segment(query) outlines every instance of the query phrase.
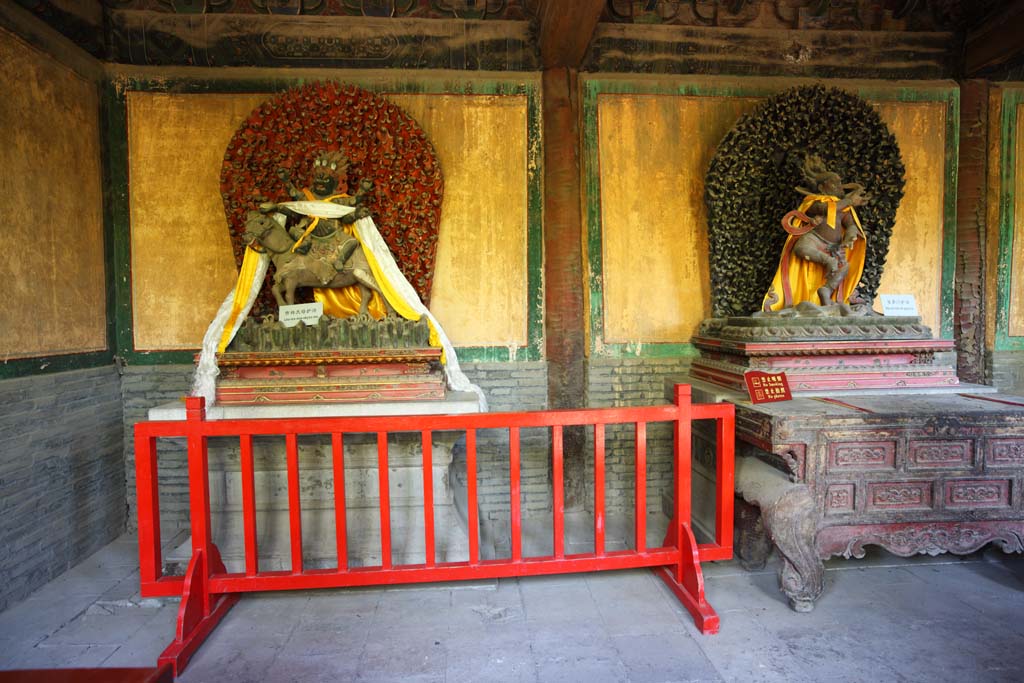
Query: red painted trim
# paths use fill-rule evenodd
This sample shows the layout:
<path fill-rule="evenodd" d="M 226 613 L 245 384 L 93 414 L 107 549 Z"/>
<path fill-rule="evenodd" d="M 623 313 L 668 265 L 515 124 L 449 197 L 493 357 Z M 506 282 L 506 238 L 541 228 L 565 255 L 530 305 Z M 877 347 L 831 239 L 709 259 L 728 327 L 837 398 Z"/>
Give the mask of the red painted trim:
<path fill-rule="evenodd" d="M 243 503 L 243 533 L 244 539 L 246 571 L 247 575 L 254 575 L 258 573 L 258 551 L 256 521 L 255 488 L 255 477 L 252 444 L 252 436 L 243 434 L 240 438 L 240 462 Z"/>
<path fill-rule="evenodd" d="M 638 422 L 635 427 L 635 534 L 635 551 L 643 553 L 646 548 L 646 450 L 647 445 L 646 436 L 646 423 Z"/>
<path fill-rule="evenodd" d="M 961 396 L 967 398 L 986 401 L 1015 406 L 1020 406 L 1024 407 L 1024 402 L 1009 400 L 1005 398 L 999 399 L 985 395 L 969 394 L 958 394 Z"/>
<path fill-rule="evenodd" d="M 594 551 L 596 555 L 601 556 L 605 554 L 605 435 L 604 425 L 595 423 L 594 428 Z"/>
<path fill-rule="evenodd" d="M 556 559 L 562 559 L 564 555 L 564 449 L 563 429 L 561 425 L 552 427 L 552 448 L 553 514 L 553 551 Z"/>
<path fill-rule="evenodd" d="M 431 432 L 425 429 L 421 435 L 422 457 L 424 516 L 424 539 L 425 561 L 427 567 L 434 567 L 436 562 L 434 506 L 433 495 L 433 465 Z"/>
<path fill-rule="evenodd" d="M 347 567 L 347 527 L 345 493 L 344 458 L 344 444 L 343 435 L 337 432 L 332 434 L 332 451 L 333 481 L 335 505 L 335 526 L 337 563 L 340 570 L 344 571 Z M 430 455 L 425 451 L 425 459 Z"/>

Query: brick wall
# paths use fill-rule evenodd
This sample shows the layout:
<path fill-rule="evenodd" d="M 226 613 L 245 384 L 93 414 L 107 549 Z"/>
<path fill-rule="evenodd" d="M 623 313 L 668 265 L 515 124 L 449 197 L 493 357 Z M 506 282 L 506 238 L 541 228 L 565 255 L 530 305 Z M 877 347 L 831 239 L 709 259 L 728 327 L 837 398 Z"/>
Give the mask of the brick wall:
<path fill-rule="evenodd" d="M 188 394 L 194 369 L 192 365 L 125 366 L 122 374 L 121 389 L 123 401 L 124 439 L 124 471 L 127 484 L 128 528 L 133 529 L 137 527 L 133 426 L 136 422 L 145 420 L 149 409 L 160 404 L 177 401 Z M 188 521 L 188 489 L 187 462 L 183 440 L 160 440 L 158 444 L 161 524 L 166 530 L 186 526 Z"/>
<path fill-rule="evenodd" d="M 135 473 L 132 424 L 145 418 L 150 407 L 177 400 L 188 393 L 193 366 L 181 365 L 125 367 L 123 376 L 125 473 L 128 484 L 129 527 L 134 528 L 137 523 L 135 509 Z M 468 378 L 484 390 L 491 411 L 520 411 L 545 409 L 547 400 L 547 367 L 545 362 L 524 362 L 520 363 L 462 363 Z M 489 431 L 478 434 L 478 492 L 482 521 L 495 524 L 494 533 L 499 538 L 506 533 L 509 505 L 508 434 Z M 160 440 L 158 444 L 159 462 L 161 523 L 165 530 L 181 528 L 188 524 L 188 496 L 186 456 L 182 440 Z M 521 502 L 524 516 L 550 510 L 550 481 L 548 467 L 548 437 L 540 430 L 531 430 L 521 435 Z"/>
<path fill-rule="evenodd" d="M 1024 351 L 995 351 L 988 354 L 988 362 L 987 373 L 991 384 L 1004 392 L 1024 396 Z"/>
<path fill-rule="evenodd" d="M 664 386 L 667 378 L 684 374 L 690 366 L 690 358 L 590 358 L 588 362 L 588 406 L 593 407 L 635 406 L 667 403 Z M 628 510 L 634 506 L 635 475 L 634 464 L 634 427 L 609 428 L 606 434 L 606 507 L 610 510 Z M 660 511 L 662 494 L 671 489 L 673 475 L 672 452 L 673 434 L 670 424 L 650 424 L 647 429 L 647 510 Z M 593 440 L 589 436 L 584 452 L 587 473 L 593 471 Z M 587 484 L 587 507 L 592 510 L 593 484 L 591 479 Z"/>
<path fill-rule="evenodd" d="M 122 448 L 123 438 L 121 398 L 117 370 L 112 366 L 0 381 L 0 511 L 0 611 L 22 599 L 119 535 L 124 530 L 126 506 Z"/>

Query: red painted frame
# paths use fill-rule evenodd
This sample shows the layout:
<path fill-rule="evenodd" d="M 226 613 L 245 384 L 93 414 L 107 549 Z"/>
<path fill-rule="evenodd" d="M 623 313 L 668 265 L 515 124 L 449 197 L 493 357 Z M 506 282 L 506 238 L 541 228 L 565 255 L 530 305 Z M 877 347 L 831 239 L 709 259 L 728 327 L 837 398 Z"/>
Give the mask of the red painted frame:
<path fill-rule="evenodd" d="M 137 498 L 142 596 L 182 596 L 175 639 L 158 660 L 172 665 L 177 676 L 213 628 L 244 592 L 495 578 L 646 567 L 652 567 L 691 613 L 702 633 L 717 633 L 720 619 L 705 599 L 700 562 L 732 558 L 733 537 L 734 443 L 734 407 L 730 404 L 692 404 L 690 385 L 675 385 L 674 404 L 658 406 L 484 414 L 342 418 L 295 418 L 206 421 L 204 399 L 186 398 L 186 420 L 141 422 L 135 425 Z M 338 567 L 310 570 L 303 568 L 299 490 L 298 435 L 329 434 L 332 442 Z M 344 491 L 343 439 L 346 433 L 377 433 L 382 564 L 374 567 L 348 568 Z M 269 435 L 285 436 L 292 565 L 291 571 L 260 571 L 258 566 L 252 438 Z M 469 558 L 468 562 L 435 562 L 432 475 L 432 432 L 446 430 L 466 432 Z M 425 563 L 410 565 L 392 565 L 388 489 L 388 433 L 420 432 L 422 441 Z M 509 429 L 511 558 L 481 560 L 478 539 L 476 460 L 476 430 Z M 186 576 L 162 576 L 156 439 L 186 437 L 188 452 L 189 492 L 193 554 Z M 237 436 L 240 444 L 245 572 L 227 573 L 211 535 L 207 438 Z M 523 558 L 520 500 L 520 429 L 550 427 L 552 436 L 553 555 Z M 581 424 L 594 427 L 594 552 L 567 555 L 564 550 L 563 429 Z M 636 464 L 635 549 L 605 550 L 605 427 L 610 424 L 634 424 Z M 673 422 L 675 442 L 674 514 L 662 547 L 646 547 L 646 425 L 650 422 Z M 716 530 L 714 543 L 696 544 L 691 528 L 691 420 L 715 419 L 717 430 Z"/>

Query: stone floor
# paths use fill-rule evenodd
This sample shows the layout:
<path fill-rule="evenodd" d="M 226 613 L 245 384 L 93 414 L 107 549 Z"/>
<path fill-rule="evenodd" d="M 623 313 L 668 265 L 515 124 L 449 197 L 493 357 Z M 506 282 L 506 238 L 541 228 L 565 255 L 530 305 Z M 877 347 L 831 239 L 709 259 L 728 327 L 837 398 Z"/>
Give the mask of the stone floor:
<path fill-rule="evenodd" d="M 992 550 L 970 556 L 902 559 L 878 551 L 863 560 L 829 562 L 826 593 L 811 614 L 792 613 L 778 591 L 774 567 L 750 574 L 731 561 L 706 566 L 707 598 L 721 616 L 721 633 L 703 637 L 669 591 L 650 572 L 642 570 L 410 588 L 336 590 L 246 596 L 236 605 L 194 659 L 180 681 L 587 681 L 1019 681 L 1024 680 L 1024 559 Z M 138 596 L 136 546 L 133 538 L 125 535 L 0 616 L 0 668 L 151 666 L 173 636 L 177 606 L 174 601 L 146 600 Z"/>

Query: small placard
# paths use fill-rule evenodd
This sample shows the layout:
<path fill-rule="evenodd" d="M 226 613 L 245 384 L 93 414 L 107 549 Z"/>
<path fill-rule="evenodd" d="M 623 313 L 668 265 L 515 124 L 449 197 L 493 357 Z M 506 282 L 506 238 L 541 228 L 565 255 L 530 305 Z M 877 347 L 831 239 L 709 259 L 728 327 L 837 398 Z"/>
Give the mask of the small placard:
<path fill-rule="evenodd" d="M 785 373 L 770 373 L 752 370 L 744 373 L 744 377 L 750 399 L 754 403 L 760 403 L 792 400 L 792 395 Z"/>
<path fill-rule="evenodd" d="M 316 325 L 323 314 L 323 306 L 322 302 L 309 303 L 289 305 L 284 305 L 279 307 L 278 319 L 284 326 L 289 327 L 295 326 L 300 320 L 307 325 Z"/>
<path fill-rule="evenodd" d="M 907 317 L 915 317 L 919 316 L 915 297 L 911 294 L 889 295 L 883 293 L 880 297 L 884 316 Z"/>

